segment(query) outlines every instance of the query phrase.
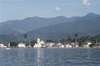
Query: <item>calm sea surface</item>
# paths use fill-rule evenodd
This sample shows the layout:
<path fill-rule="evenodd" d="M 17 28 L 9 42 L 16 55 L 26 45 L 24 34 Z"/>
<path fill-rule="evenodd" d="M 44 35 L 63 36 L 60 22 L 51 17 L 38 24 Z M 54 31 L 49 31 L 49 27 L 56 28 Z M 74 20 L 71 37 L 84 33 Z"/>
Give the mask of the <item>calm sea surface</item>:
<path fill-rule="evenodd" d="M 39 49 L 33 48 L 13 48 L 9 50 L 7 50 L 4 48 L 0 48 L 0 66 L 100 66 L 100 48 L 60 48 L 62 49 L 55 48 L 51 49 L 53 48 L 37 48 Z"/>

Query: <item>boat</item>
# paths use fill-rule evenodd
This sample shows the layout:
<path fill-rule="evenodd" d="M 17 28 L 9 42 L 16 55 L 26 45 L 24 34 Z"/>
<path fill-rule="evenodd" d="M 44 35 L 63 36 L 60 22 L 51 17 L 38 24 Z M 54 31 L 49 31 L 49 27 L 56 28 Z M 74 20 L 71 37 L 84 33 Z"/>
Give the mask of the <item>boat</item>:
<path fill-rule="evenodd" d="M 6 48 L 6 50 L 10 50 L 10 48 Z"/>

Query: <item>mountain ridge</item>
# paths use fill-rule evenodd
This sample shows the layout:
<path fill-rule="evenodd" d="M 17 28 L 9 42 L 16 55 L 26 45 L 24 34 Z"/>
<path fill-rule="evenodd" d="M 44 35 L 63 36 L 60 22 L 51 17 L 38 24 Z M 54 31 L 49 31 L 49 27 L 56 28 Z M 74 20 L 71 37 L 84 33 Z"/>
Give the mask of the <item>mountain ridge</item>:
<path fill-rule="evenodd" d="M 42 18 L 38 17 L 35 17 L 31 18 L 26 18 L 22 20 L 15 20 L 7 21 L 3 23 L 0 23 L 1 24 L 0 27 L 1 30 L 0 31 L 1 34 L 7 34 L 19 32 L 20 33 L 18 30 L 22 30 L 23 32 L 23 33 L 33 30 L 43 27 L 50 25 L 56 24 L 59 23 L 65 22 L 69 19 L 65 18 L 58 18 L 60 19 L 54 18 Z M 10 32 L 7 30 L 11 29 L 11 32 Z M 60 20 L 65 20 L 63 21 Z M 5 26 L 6 26 L 6 27 L 5 28 Z M 14 28 L 14 29 L 13 30 L 13 28 Z M 16 29 L 16 30 L 15 31 L 15 29 Z"/>
<path fill-rule="evenodd" d="M 69 36 L 73 36 L 75 34 L 73 33 L 78 33 L 80 37 L 81 36 L 85 36 L 88 35 L 92 36 L 95 35 L 100 34 L 100 25 L 99 27 L 100 23 L 100 15 L 96 17 L 92 16 L 94 17 L 91 19 L 90 18 L 91 16 L 87 18 L 86 19 L 83 15 L 83 17 L 79 17 L 76 21 L 72 22 L 60 23 L 61 24 L 51 25 L 50 26 L 41 28 L 36 30 L 31 31 L 27 33 L 32 39 L 36 39 L 38 37 L 39 37 L 45 40 L 48 38 L 49 39 L 51 39 L 56 40 L 54 39 L 58 40 L 62 38 L 65 38 Z M 34 36 L 35 38 L 32 37 Z"/>
<path fill-rule="evenodd" d="M 9 21 L 5 23 L 0 23 L 0 37 L 3 37 L 1 38 L 0 39 L 0 40 L 5 41 L 3 40 L 8 41 L 21 41 L 25 38 L 23 38 L 23 34 L 27 33 L 28 35 L 27 40 L 32 40 L 37 38 L 38 37 L 39 37 L 44 40 L 50 39 L 57 40 L 61 39 L 62 38 L 67 38 L 69 36 L 73 37 L 74 32 L 75 33 L 78 33 L 79 36 L 87 36 L 87 35 L 91 36 L 95 35 L 100 34 L 100 15 L 98 14 L 93 14 L 92 15 L 93 16 L 88 16 L 92 14 L 90 12 L 89 14 L 85 15 L 86 16 L 79 17 L 73 16 L 75 17 L 67 18 L 62 16 L 51 18 L 41 18 L 35 17 L 34 19 L 30 18 L 31 17 L 21 20 Z M 3 34 L 5 35 L 2 35 Z M 10 37 L 7 37 L 8 36 Z M 10 40 L 7 40 L 8 39 Z"/>

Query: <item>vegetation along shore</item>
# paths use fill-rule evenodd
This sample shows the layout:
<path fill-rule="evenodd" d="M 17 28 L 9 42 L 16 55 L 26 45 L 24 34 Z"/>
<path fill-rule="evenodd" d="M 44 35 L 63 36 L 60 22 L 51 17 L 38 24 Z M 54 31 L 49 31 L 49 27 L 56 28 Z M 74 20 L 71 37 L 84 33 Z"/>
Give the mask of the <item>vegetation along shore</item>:
<path fill-rule="evenodd" d="M 33 40 L 29 42 L 28 41 L 27 39 L 28 35 L 26 34 L 24 34 L 24 40 L 20 42 L 17 42 L 13 41 L 9 43 L 1 42 L 0 43 L 0 48 L 100 48 L 100 35 L 92 36 L 85 36 L 77 37 L 80 36 L 76 33 L 72 36 L 75 38 L 73 38 L 69 36 L 66 38 L 62 38 L 61 40 L 57 41 L 55 41 L 51 39 L 45 40 L 46 41 L 40 40 L 39 36 L 37 39 L 38 40 Z"/>

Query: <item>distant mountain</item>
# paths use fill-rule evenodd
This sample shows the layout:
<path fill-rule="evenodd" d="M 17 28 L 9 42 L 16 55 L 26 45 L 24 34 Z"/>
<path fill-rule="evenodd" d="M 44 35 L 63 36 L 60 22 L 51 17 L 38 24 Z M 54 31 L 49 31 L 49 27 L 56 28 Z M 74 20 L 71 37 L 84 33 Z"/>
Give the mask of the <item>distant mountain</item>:
<path fill-rule="evenodd" d="M 51 18 L 47 18 L 33 17 L 29 17 L 25 19 L 21 20 L 12 20 L 0 23 L 0 34 L 6 34 L 19 33 L 23 33 L 34 30 L 40 28 L 45 27 L 51 25 L 62 23 L 70 21 L 69 19 L 63 16 L 58 16 L 60 17 Z"/>
<path fill-rule="evenodd" d="M 45 40 L 47 39 L 51 39 L 58 40 L 62 38 L 67 38 L 68 36 L 72 36 L 75 34 L 73 33 L 78 33 L 80 37 L 81 36 L 87 36 L 87 35 L 91 36 L 95 35 L 100 34 L 100 15 L 95 14 L 91 13 L 87 14 L 87 15 L 82 17 L 78 17 L 76 20 L 69 22 L 62 23 L 50 26 L 42 28 L 35 30 L 32 31 L 27 33 L 31 39 L 37 39 L 35 38 L 39 37 Z"/>
<path fill-rule="evenodd" d="M 88 14 L 84 16 L 86 17 L 99 17 L 100 15 L 93 13 L 88 13 Z"/>
<path fill-rule="evenodd" d="M 87 36 L 87 35 L 91 36 L 95 35 L 100 34 L 100 15 L 92 13 L 90 13 L 82 17 L 76 17 L 76 16 L 69 18 L 62 16 L 60 16 L 52 18 L 47 18 L 33 17 L 29 17 L 25 19 L 21 20 L 12 20 L 0 23 L 0 41 L 8 41 L 6 42 L 15 41 L 23 41 L 24 39 L 23 34 L 26 33 L 28 34 L 27 40 L 32 40 L 37 38 L 38 37 L 39 37 L 44 40 L 50 39 L 57 40 L 64 38 L 67 38 L 68 36 L 72 36 L 72 38 L 74 33 L 78 33 L 79 36 Z M 3 35 L 4 34 L 6 35 Z"/>

